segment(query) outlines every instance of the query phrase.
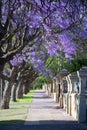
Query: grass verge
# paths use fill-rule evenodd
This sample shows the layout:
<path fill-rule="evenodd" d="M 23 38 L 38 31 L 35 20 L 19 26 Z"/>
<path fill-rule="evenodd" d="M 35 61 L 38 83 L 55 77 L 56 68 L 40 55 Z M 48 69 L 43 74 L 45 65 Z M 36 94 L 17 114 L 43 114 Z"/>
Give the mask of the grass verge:
<path fill-rule="evenodd" d="M 3 125 L 15 125 L 24 123 L 24 122 L 26 118 L 29 105 L 29 103 L 31 103 L 33 99 L 33 96 L 32 96 L 34 92 L 34 90 L 32 90 L 26 95 L 24 95 L 22 99 L 19 99 L 15 102 L 10 102 L 10 108 L 9 109 L 1 110 L 0 111 L 0 126 Z"/>
<path fill-rule="evenodd" d="M 27 95 L 23 95 L 23 98 L 21 99 L 17 99 L 17 101 L 15 102 L 10 102 L 10 104 L 20 104 L 27 103 L 31 103 L 33 98 L 32 95 L 33 97 L 34 90 L 31 90 Z"/>

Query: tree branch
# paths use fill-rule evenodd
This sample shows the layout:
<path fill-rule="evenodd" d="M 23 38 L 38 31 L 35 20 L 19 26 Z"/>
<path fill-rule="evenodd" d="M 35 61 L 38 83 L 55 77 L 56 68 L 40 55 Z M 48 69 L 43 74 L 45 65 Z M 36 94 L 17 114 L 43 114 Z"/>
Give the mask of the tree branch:
<path fill-rule="evenodd" d="M 2 73 L 0 73 L 0 77 L 5 80 L 9 81 L 10 79 L 11 78 L 7 76 Z"/>

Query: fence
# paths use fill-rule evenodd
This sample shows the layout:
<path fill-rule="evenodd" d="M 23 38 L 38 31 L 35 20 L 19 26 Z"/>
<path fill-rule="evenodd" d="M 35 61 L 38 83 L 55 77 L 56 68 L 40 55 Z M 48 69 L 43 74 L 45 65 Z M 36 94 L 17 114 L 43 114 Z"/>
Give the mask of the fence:
<path fill-rule="evenodd" d="M 72 116 L 80 122 L 85 122 L 87 121 L 86 117 L 87 113 L 86 111 L 87 107 L 87 103 L 86 100 L 87 102 L 86 96 L 87 98 L 86 94 L 87 90 L 87 67 L 85 67 L 81 68 L 79 71 L 69 74 L 65 69 L 60 72 L 56 77 L 54 77 L 52 81 L 47 84 L 44 85 L 43 88 L 46 93 L 51 97 L 55 100 L 54 101 L 58 102 L 60 106 L 66 110 L 67 114 L 71 115 Z"/>

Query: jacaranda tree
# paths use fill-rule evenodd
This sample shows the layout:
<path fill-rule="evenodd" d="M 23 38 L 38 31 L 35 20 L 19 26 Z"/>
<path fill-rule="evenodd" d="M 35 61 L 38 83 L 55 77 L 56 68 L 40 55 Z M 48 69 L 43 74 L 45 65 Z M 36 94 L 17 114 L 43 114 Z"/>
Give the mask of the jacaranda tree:
<path fill-rule="evenodd" d="M 85 0 L 31 0 L 1 0 L 0 3 L 0 77 L 4 79 L 4 80 L 8 80 L 8 87 L 4 90 L 3 104 L 5 104 L 6 100 L 8 99 L 7 104 L 9 104 L 10 90 L 11 92 L 12 87 L 16 81 L 17 80 L 13 80 L 16 75 L 17 71 L 21 70 L 19 69 L 22 64 L 23 66 L 23 63 L 28 64 L 32 64 L 34 70 L 38 75 L 53 76 L 52 71 L 46 68 L 45 64 L 48 57 L 53 57 L 55 56 L 59 58 L 63 57 L 68 59 L 70 61 L 71 59 L 76 57 L 81 52 L 79 51 L 85 52 L 87 37 L 87 1 Z M 4 67 L 6 63 L 8 63 L 11 70 L 10 75 L 10 77 L 3 74 L 4 70 Z M 8 105 L 5 108 L 9 108 Z M 29 76 L 27 74 L 25 77 Z M 31 76 L 32 77 L 35 75 Z"/>

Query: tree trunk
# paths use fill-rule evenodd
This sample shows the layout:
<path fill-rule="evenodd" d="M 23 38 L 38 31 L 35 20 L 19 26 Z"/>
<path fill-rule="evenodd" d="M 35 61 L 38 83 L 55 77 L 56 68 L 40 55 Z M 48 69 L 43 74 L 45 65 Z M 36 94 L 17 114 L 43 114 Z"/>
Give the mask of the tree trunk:
<path fill-rule="evenodd" d="M 13 66 L 11 73 L 10 74 L 10 78 L 9 82 L 6 83 L 5 90 L 4 88 L 3 98 L 1 102 L 1 109 L 9 109 L 9 105 L 11 94 L 11 90 L 15 80 L 15 77 L 17 73 L 16 70 L 17 72 L 17 68 L 14 68 Z"/>
<path fill-rule="evenodd" d="M 30 89 L 29 90 L 29 86 L 24 85 L 23 89 L 23 93 L 26 94 L 28 93 Z"/>
<path fill-rule="evenodd" d="M 19 82 L 17 89 L 16 96 L 19 100 L 20 99 L 23 97 L 23 88 L 22 81 L 19 81 Z"/>
<path fill-rule="evenodd" d="M 16 96 L 17 84 L 15 83 L 12 88 L 11 93 L 11 101 L 16 102 Z"/>
<path fill-rule="evenodd" d="M 3 80 L 0 76 L 0 106 L 1 108 L 1 104 L 3 96 Z M 0 63 L 0 73 L 3 72 L 4 65 L 4 61 L 3 63 Z"/>
<path fill-rule="evenodd" d="M 0 77 L 0 107 L 1 105 L 2 97 L 3 93 L 2 95 L 3 92 L 2 85 L 2 79 Z"/>
<path fill-rule="evenodd" d="M 12 82 L 8 82 L 6 86 L 3 94 L 3 98 L 1 104 L 1 109 L 9 109 L 10 96 L 11 94 Z"/>

